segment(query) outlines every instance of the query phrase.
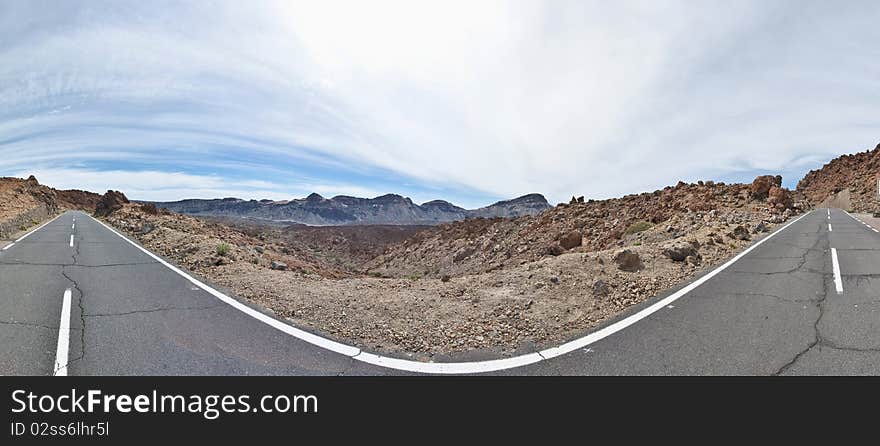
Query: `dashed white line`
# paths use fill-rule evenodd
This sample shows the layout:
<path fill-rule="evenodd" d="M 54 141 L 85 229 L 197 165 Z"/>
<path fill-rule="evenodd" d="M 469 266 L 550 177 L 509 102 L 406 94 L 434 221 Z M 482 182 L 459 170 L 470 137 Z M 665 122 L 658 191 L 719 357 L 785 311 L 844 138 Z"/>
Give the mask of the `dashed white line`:
<path fill-rule="evenodd" d="M 75 235 L 71 234 L 70 239 L 69 246 L 72 247 L 74 246 L 74 236 Z"/>
<path fill-rule="evenodd" d="M 71 289 L 66 289 L 63 296 L 62 308 L 56 354 L 56 358 L 53 371 L 53 376 L 67 376 L 68 357 L 69 345 L 70 320 L 71 304 Z"/>
<path fill-rule="evenodd" d="M 838 259 L 837 248 L 831 248 L 834 277 L 835 286 L 837 294 L 842 294 L 843 288 L 841 274 Z"/>
<path fill-rule="evenodd" d="M 832 228 L 831 224 L 829 222 L 828 225 L 828 231 L 831 232 L 833 231 Z"/>

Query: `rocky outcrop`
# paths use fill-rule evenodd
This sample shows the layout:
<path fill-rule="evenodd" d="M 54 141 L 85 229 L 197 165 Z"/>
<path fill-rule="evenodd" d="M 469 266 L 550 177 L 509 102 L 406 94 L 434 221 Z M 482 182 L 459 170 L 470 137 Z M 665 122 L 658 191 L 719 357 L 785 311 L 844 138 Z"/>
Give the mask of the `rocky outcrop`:
<path fill-rule="evenodd" d="M 418 205 L 408 198 L 393 193 L 369 199 L 346 196 L 337 196 L 329 199 L 314 193 L 305 198 L 286 201 L 256 200 L 243 200 L 235 198 L 208 200 L 185 200 L 174 202 L 156 202 L 157 206 L 179 213 L 204 216 L 241 217 L 321 226 L 358 225 L 429 225 L 475 218 L 515 217 L 536 214 L 551 208 L 541 194 L 530 194 L 514 199 L 497 202 L 489 206 L 473 210 L 467 210 L 442 200 L 435 200 Z"/>
<path fill-rule="evenodd" d="M 880 190 L 878 190 L 878 180 L 880 180 L 880 143 L 873 150 L 852 154 L 843 155 L 832 160 L 824 165 L 819 169 L 810 171 L 797 185 L 796 190 L 804 195 L 812 207 L 838 207 L 858 212 L 871 212 L 880 210 Z"/>
<path fill-rule="evenodd" d="M 98 203 L 95 210 L 94 215 L 100 217 L 104 217 L 108 216 L 114 212 L 122 209 L 125 204 L 129 204 L 129 201 L 123 193 L 118 191 L 108 190 L 102 197 Z"/>
<path fill-rule="evenodd" d="M 83 210 L 89 212 L 94 212 L 102 196 L 96 193 L 80 190 L 72 189 L 74 190 L 55 190 L 57 200 L 60 206 L 69 209 L 74 209 Z"/>
<path fill-rule="evenodd" d="M 750 186 L 750 192 L 753 198 L 758 199 L 766 199 L 772 187 L 781 187 L 782 183 L 782 177 L 780 176 L 763 175 L 755 178 Z"/>
<path fill-rule="evenodd" d="M 767 202 L 777 210 L 783 210 L 791 208 L 793 205 L 793 200 L 789 191 L 781 187 L 774 185 L 769 189 Z"/>
<path fill-rule="evenodd" d="M 27 179 L 13 178 L 0 178 L 0 238 L 5 238 L 34 225 L 57 213 L 60 209 L 55 190 L 40 184 L 33 175 Z"/>

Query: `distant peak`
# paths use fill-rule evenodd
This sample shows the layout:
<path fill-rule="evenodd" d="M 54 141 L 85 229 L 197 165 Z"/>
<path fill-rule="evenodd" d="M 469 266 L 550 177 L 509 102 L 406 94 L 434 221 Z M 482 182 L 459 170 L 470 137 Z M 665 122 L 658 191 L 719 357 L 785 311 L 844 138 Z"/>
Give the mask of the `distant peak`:
<path fill-rule="evenodd" d="M 320 194 L 314 192 L 309 195 L 306 198 L 307 201 L 320 201 L 324 199 Z"/>

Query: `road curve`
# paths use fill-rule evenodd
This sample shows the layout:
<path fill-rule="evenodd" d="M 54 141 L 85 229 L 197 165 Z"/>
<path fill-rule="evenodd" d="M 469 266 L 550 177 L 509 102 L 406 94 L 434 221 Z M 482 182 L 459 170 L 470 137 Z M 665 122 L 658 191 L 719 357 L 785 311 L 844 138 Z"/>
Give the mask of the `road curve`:
<path fill-rule="evenodd" d="M 307 333 L 272 318 L 191 277 L 82 212 L 66 212 L 0 252 L 0 358 L 0 375 L 310 375 L 491 372 L 501 374 L 621 375 L 626 374 L 751 374 L 877 374 L 880 370 L 880 298 L 872 281 L 880 279 L 880 234 L 841 210 L 820 209 L 811 212 L 761 240 L 732 261 L 678 288 L 639 305 L 585 337 L 559 347 L 504 360 L 457 364 L 418 363 L 375 355 Z"/>

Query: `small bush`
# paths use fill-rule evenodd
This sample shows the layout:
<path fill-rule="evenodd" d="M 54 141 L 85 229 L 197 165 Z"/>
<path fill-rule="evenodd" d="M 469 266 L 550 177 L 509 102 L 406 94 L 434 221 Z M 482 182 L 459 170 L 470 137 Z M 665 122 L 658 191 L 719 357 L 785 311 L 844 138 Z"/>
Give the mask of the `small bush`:
<path fill-rule="evenodd" d="M 654 226 L 651 223 L 646 221 L 639 221 L 632 224 L 625 230 L 624 235 L 630 235 L 642 232 Z"/>
<path fill-rule="evenodd" d="M 221 256 L 225 256 L 229 254 L 230 250 L 230 246 L 226 243 L 221 243 L 217 246 L 216 250 L 217 254 Z"/>

